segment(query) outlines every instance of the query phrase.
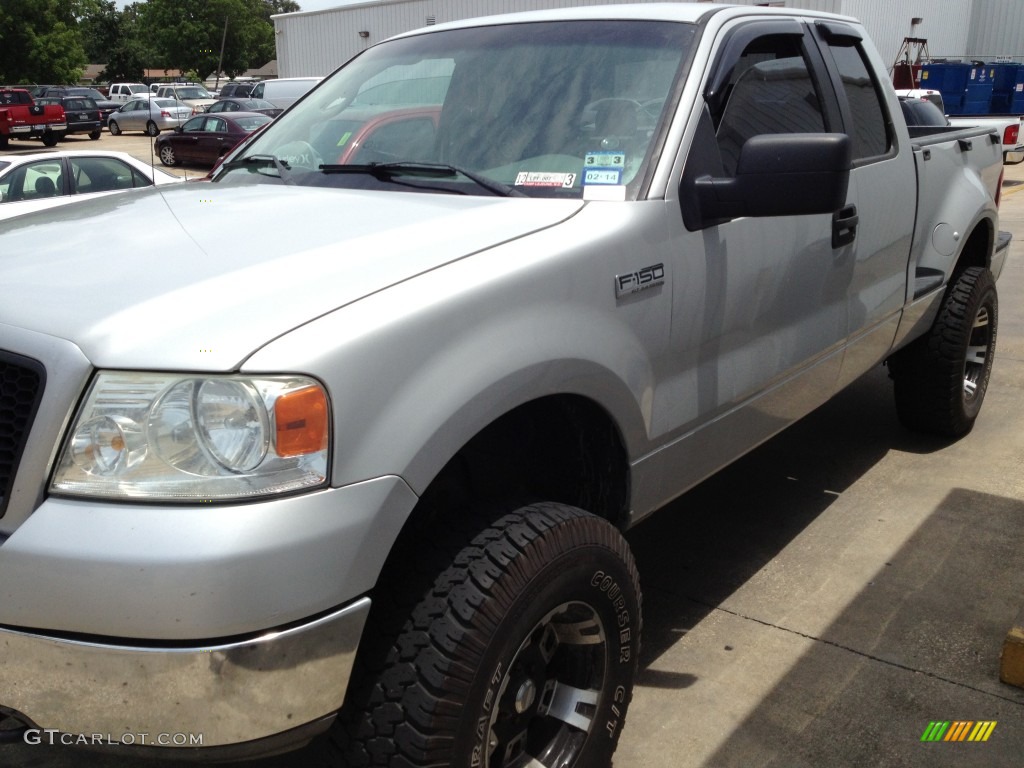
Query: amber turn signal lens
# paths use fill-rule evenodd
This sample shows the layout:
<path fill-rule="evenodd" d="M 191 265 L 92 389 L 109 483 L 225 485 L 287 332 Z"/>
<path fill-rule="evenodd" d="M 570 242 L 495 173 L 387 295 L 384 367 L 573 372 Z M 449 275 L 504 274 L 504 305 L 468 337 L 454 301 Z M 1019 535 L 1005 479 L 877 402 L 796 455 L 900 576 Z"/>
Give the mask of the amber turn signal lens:
<path fill-rule="evenodd" d="M 276 453 L 283 458 L 319 452 L 326 449 L 328 442 L 328 407 L 325 393 L 320 387 L 311 386 L 284 395 L 278 398 L 274 405 L 276 426 Z"/>

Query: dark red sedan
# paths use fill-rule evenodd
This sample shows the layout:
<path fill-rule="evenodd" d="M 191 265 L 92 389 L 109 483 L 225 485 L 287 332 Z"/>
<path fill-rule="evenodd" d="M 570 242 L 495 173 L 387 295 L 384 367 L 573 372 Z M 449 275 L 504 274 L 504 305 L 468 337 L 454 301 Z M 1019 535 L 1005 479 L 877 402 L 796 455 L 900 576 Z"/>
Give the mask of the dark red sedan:
<path fill-rule="evenodd" d="M 155 145 L 161 162 L 167 166 L 189 163 L 212 166 L 246 136 L 270 122 L 272 118 L 263 114 L 243 112 L 214 114 L 200 114 L 171 132 L 162 134 L 156 140 Z"/>

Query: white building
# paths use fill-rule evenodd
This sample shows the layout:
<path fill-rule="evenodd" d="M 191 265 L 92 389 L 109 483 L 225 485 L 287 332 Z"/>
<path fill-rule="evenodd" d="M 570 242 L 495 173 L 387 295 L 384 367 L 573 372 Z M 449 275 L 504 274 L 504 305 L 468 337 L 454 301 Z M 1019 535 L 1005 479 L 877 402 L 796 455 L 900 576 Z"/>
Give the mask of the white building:
<path fill-rule="evenodd" d="M 274 16 L 279 77 L 326 75 L 367 47 L 390 36 L 424 26 L 471 17 L 549 8 L 607 4 L 616 0 L 368 0 L 364 2 L 339 0 L 339 7 L 323 11 L 301 12 Z M 767 5 L 824 11 L 852 16 L 861 19 L 886 62 L 894 62 L 904 37 L 926 38 L 931 57 L 1024 61 L 1024 2 L 1020 0 L 777 0 L 771 3 L 755 0 L 733 0 L 736 4 Z M 635 3 L 659 0 L 630 0 Z"/>

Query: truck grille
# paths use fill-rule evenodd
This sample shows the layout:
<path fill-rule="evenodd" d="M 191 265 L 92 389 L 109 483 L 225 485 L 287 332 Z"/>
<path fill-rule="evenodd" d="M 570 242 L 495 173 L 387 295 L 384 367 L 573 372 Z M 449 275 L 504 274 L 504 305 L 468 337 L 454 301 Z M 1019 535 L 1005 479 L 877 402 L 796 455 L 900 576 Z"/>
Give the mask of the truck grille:
<path fill-rule="evenodd" d="M 42 394 L 45 380 L 45 368 L 37 361 L 0 350 L 0 518 L 5 513 L 19 462 Z"/>

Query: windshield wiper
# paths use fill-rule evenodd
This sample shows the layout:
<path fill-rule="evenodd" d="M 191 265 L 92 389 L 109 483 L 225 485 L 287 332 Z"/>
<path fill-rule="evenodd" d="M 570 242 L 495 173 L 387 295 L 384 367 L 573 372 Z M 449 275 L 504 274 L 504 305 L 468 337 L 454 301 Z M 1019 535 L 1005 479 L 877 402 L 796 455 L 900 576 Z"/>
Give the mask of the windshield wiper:
<path fill-rule="evenodd" d="M 252 167 L 259 163 L 271 165 L 276 169 L 278 177 L 286 184 L 293 185 L 295 184 L 294 180 L 290 178 L 291 167 L 289 163 L 273 155 L 267 154 L 255 154 L 225 163 L 222 167 L 225 171 L 243 167 Z"/>
<path fill-rule="evenodd" d="M 319 169 L 326 174 L 368 174 L 384 180 L 403 175 L 430 178 L 450 178 L 460 175 L 469 179 L 482 188 L 502 197 L 517 196 L 527 196 L 515 188 L 460 167 L 447 164 L 420 162 L 389 162 L 387 163 L 352 164 L 330 164 L 320 165 Z"/>

